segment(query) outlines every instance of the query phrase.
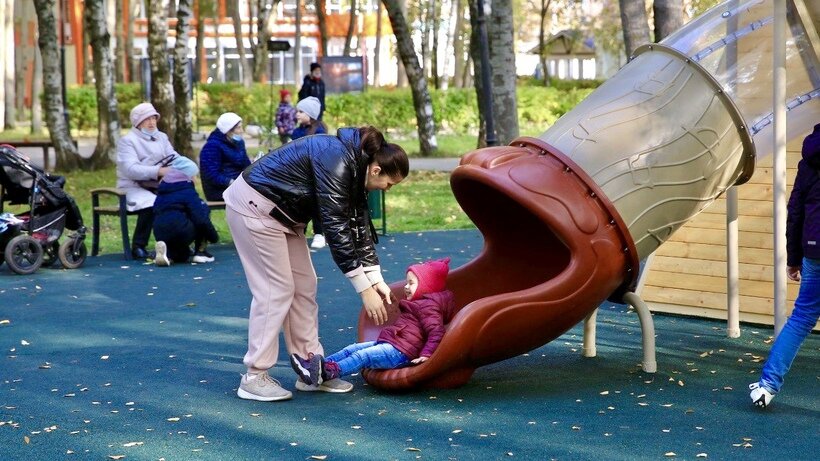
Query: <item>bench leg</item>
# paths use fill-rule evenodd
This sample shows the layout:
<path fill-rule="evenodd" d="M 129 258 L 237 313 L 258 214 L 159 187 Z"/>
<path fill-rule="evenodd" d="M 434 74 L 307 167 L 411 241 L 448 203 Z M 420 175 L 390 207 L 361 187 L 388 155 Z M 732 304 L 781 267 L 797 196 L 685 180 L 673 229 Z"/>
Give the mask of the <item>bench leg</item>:
<path fill-rule="evenodd" d="M 92 235 L 92 256 L 97 256 L 99 253 L 99 246 L 100 224 L 100 217 L 97 212 L 93 212 Z"/>

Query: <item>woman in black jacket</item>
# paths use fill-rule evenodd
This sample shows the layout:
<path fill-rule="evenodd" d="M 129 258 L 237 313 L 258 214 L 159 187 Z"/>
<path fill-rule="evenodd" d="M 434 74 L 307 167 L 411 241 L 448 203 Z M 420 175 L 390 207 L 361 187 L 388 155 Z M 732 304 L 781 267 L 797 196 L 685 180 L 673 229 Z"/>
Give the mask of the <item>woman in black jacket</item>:
<path fill-rule="evenodd" d="M 306 356 L 310 353 L 324 354 L 318 339 L 317 281 L 304 233 L 306 223 L 315 215 L 320 219 L 333 259 L 360 295 L 368 315 L 380 325 L 387 319 L 385 303 L 391 303 L 391 292 L 381 275 L 367 204 L 367 191 L 389 189 L 403 180 L 409 172 L 408 156 L 400 146 L 386 142 L 382 134 L 373 127 L 339 129 L 337 136 L 317 135 L 303 138 L 284 145 L 251 165 L 223 194 L 226 204 L 226 216 L 253 298 L 250 311 L 248 351 L 243 359 L 248 372 L 243 375 L 237 394 L 240 398 L 264 401 L 284 400 L 292 397 L 291 392 L 284 389 L 267 372 L 277 361 L 280 329 L 284 332 L 288 353 Z M 353 385 L 336 378 L 314 386 L 297 380 L 296 389 L 306 391 L 349 392 Z"/>

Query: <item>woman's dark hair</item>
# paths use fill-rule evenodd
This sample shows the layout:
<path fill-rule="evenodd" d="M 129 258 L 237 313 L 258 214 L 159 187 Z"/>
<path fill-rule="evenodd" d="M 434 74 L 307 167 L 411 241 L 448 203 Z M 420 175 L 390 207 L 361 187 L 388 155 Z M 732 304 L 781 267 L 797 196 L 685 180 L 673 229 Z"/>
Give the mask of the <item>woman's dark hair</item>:
<path fill-rule="evenodd" d="M 324 132 L 327 133 L 328 132 L 327 127 L 323 121 L 315 119 L 311 119 L 311 122 L 309 123 L 308 128 L 306 134 L 308 135 L 312 135 L 316 133 L 320 126 L 324 128 Z"/>
<path fill-rule="evenodd" d="M 393 177 L 405 178 L 409 173 L 409 161 L 406 153 L 400 145 L 386 142 L 383 135 L 379 130 L 372 126 L 367 126 L 359 129 L 362 151 L 369 157 L 371 164 L 374 160 L 381 168 L 381 173 Z"/>

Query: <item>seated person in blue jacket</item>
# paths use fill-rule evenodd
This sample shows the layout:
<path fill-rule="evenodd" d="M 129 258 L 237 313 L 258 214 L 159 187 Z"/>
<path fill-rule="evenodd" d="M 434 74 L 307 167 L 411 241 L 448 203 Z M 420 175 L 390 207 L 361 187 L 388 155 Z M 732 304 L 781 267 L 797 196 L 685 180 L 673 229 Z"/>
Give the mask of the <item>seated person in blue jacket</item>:
<path fill-rule="evenodd" d="M 438 346 L 446 330 L 445 326 L 452 318 L 456 311 L 453 292 L 446 289 L 446 280 L 449 270 L 449 258 L 409 266 L 406 273 L 405 299 L 400 301 L 399 306 L 401 312 L 395 323 L 384 328 L 375 341 L 355 343 L 325 358 L 320 355 L 311 353 L 305 358 L 292 354 L 291 365 L 302 380 L 310 384 L 318 385 L 324 381 L 338 378 L 356 373 L 365 368 L 378 369 L 393 369 L 409 364 L 418 364 L 427 360 Z"/>
<path fill-rule="evenodd" d="M 247 154 L 243 134 L 242 118 L 234 113 L 228 112 L 223 114 L 218 118 L 215 129 L 209 136 L 200 153 L 201 180 L 205 197 L 207 201 L 223 201 L 222 193 L 251 162 Z"/>
<path fill-rule="evenodd" d="M 216 243 L 219 236 L 210 219 L 210 209 L 196 192 L 192 178 L 198 171 L 193 160 L 180 169 L 173 168 L 168 171 L 160 183 L 154 205 L 154 216 L 153 229 L 156 242 L 156 249 L 155 265 L 160 266 L 170 266 L 173 262 L 180 263 L 187 262 L 192 256 L 190 245 L 194 242 L 193 263 L 213 262 L 214 258 L 206 249 L 207 242 Z"/>

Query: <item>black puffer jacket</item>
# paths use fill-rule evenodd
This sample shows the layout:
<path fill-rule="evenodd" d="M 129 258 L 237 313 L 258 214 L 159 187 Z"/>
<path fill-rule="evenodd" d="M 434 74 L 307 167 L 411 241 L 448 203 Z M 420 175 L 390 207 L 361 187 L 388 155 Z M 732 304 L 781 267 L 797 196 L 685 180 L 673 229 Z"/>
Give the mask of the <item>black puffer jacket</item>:
<path fill-rule="evenodd" d="M 379 265 L 373 242 L 364 185 L 369 158 L 361 151 L 359 130 L 355 128 L 340 128 L 336 135 L 317 135 L 305 137 L 289 143 L 263 157 L 244 170 L 243 177 L 248 184 L 279 207 L 284 215 L 276 209 L 270 214 L 289 228 L 298 223 L 306 224 L 314 216 L 319 216 L 324 234 L 335 262 L 345 274 L 358 268 Z"/>

